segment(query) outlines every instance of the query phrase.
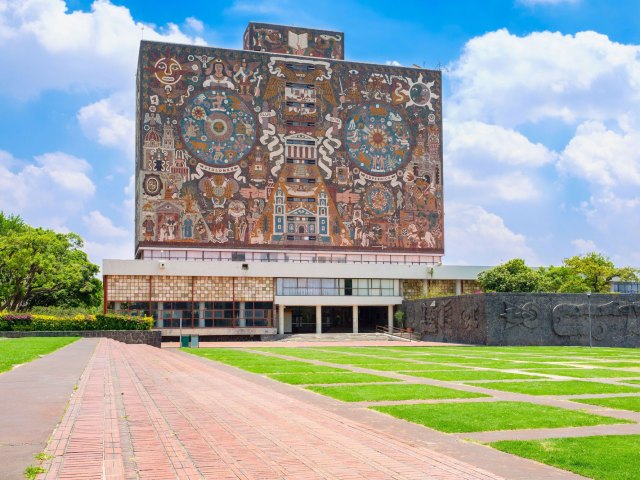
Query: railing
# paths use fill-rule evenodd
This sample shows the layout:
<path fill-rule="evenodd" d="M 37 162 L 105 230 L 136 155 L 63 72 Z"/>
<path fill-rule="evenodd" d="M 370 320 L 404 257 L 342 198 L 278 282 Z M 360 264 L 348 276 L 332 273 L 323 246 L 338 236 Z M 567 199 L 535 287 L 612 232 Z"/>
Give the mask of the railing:
<path fill-rule="evenodd" d="M 415 334 L 412 328 L 406 328 L 406 329 L 394 327 L 380 326 L 380 325 L 376 327 L 376 333 L 381 333 L 392 336 L 403 338 L 409 341 L 417 341 L 420 339 Z"/>
<path fill-rule="evenodd" d="M 185 250 L 157 250 L 142 247 L 142 259 L 157 259 L 186 261 L 269 262 L 302 263 L 344 263 L 367 264 L 398 264 L 439 265 L 442 258 L 438 255 L 403 254 L 395 254 L 325 253 L 282 252 L 256 252 Z"/>

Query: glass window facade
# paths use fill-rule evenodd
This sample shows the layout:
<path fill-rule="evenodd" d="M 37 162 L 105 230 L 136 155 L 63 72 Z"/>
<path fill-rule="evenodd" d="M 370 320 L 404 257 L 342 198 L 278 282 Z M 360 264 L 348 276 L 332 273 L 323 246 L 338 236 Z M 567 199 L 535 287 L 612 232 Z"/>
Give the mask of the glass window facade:
<path fill-rule="evenodd" d="M 398 280 L 390 279 L 336 279 L 302 278 L 278 278 L 276 284 L 276 295 L 287 296 L 400 296 L 400 288 Z"/>

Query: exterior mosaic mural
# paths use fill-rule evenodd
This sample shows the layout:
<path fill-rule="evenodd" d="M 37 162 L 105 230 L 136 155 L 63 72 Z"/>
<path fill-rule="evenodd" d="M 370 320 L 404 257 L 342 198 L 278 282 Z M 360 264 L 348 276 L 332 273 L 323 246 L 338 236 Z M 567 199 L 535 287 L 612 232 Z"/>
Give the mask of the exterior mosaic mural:
<path fill-rule="evenodd" d="M 194 246 L 212 248 L 308 249 L 318 251 L 338 248 L 353 251 L 443 253 L 442 144 L 441 77 L 439 71 L 348 62 L 319 57 L 342 58 L 342 34 L 330 31 L 325 35 L 341 37 L 329 43 L 318 31 L 308 30 L 306 48 L 290 49 L 284 41 L 288 27 L 270 26 L 281 33 L 264 32 L 269 26 L 250 24 L 244 39 L 249 48 L 280 49 L 283 53 L 217 49 L 143 41 L 139 52 L 138 87 L 137 240 L 139 246 Z M 303 29 L 295 29 L 294 35 L 304 35 Z M 294 56 L 287 53 L 302 53 L 310 56 Z"/>

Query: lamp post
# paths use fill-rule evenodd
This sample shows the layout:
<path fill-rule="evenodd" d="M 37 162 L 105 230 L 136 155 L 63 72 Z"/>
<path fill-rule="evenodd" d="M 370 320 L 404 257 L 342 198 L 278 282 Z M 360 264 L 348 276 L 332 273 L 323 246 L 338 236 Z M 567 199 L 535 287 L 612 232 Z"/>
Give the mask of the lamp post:
<path fill-rule="evenodd" d="M 587 292 L 588 306 L 588 310 L 589 330 L 589 345 L 591 349 L 592 347 L 592 321 L 591 314 L 590 301 L 591 291 Z"/>

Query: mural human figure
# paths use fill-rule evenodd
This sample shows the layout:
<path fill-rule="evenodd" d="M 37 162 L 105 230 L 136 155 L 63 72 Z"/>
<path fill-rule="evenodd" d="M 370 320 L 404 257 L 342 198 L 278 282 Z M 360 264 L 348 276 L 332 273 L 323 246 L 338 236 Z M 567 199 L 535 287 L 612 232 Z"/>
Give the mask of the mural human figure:
<path fill-rule="evenodd" d="M 147 217 L 143 223 L 142 225 L 143 229 L 143 233 L 145 241 L 150 241 L 154 239 L 155 233 L 155 224 L 152 219 L 151 217 Z"/>
<path fill-rule="evenodd" d="M 193 234 L 193 221 L 189 215 L 188 214 L 185 220 L 184 219 L 182 230 L 183 234 L 183 238 L 187 238 L 188 239 L 192 238 Z"/>

